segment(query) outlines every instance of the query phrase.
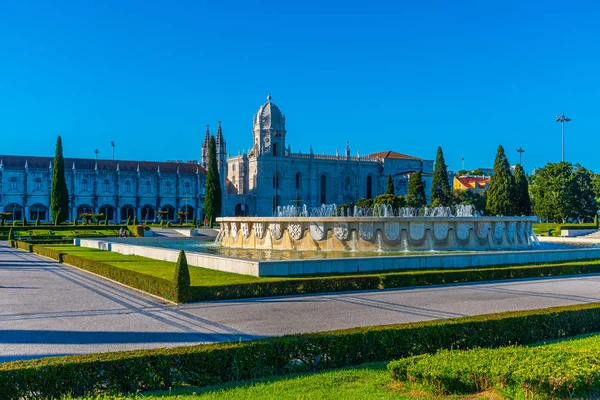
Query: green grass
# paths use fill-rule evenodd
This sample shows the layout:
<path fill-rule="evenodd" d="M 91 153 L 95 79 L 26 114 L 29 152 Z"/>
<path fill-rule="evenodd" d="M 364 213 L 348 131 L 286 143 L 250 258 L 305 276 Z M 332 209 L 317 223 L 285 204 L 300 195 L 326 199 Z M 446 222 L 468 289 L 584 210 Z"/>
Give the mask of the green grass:
<path fill-rule="evenodd" d="M 482 399 L 486 398 L 499 399 L 525 399 L 526 395 L 523 389 L 512 385 L 490 388 L 478 393 L 441 393 L 430 385 L 417 382 L 406 384 L 395 381 L 386 367 L 386 363 L 370 363 L 358 366 L 315 373 L 298 374 L 282 377 L 266 378 L 212 386 L 181 388 L 164 391 L 148 392 L 130 396 L 92 397 L 85 397 L 77 399 L 153 399 L 175 400 L 278 399 L 282 400 L 303 399 L 330 399 L 334 400 L 349 399 L 381 400 L 392 399 Z M 481 349 L 466 351 L 445 351 L 431 357 L 434 361 L 430 367 L 431 371 L 448 364 L 448 355 L 452 353 L 456 357 L 466 354 L 477 354 L 481 357 L 477 360 L 469 359 L 473 363 L 492 363 L 502 359 L 499 354 L 521 350 L 526 351 L 539 350 L 555 354 L 559 352 L 567 358 L 550 358 L 537 360 L 540 365 L 533 365 L 534 359 L 520 360 L 529 371 L 540 367 L 547 377 L 556 377 L 562 372 L 577 369 L 576 361 L 583 368 L 588 367 L 585 360 L 577 357 L 592 352 L 600 355 L 600 335 L 594 335 L 569 339 L 533 347 L 512 347 L 497 349 Z M 578 393 L 579 398 L 597 398 L 598 391 L 593 388 Z M 540 393 L 529 392 L 530 397 L 533 393 L 535 399 L 548 397 Z M 597 365 L 595 370 L 588 370 L 589 375 L 598 374 Z"/>
<path fill-rule="evenodd" d="M 62 252 L 106 263 L 122 269 L 135 271 L 159 277 L 164 279 L 173 280 L 175 269 L 175 263 L 151 259 L 133 255 L 123 255 L 118 253 L 80 247 L 72 245 L 52 245 L 44 247 L 52 248 Z M 247 275 L 243 275 L 218 271 L 199 267 L 189 266 L 191 282 L 191 286 L 216 286 L 271 281 L 279 280 L 282 278 L 259 278 Z"/>

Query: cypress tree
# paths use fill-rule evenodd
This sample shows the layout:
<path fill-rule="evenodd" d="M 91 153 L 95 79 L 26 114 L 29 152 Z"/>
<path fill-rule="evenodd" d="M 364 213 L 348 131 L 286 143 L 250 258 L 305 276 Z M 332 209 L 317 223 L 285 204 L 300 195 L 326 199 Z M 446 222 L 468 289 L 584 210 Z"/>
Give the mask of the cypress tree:
<path fill-rule="evenodd" d="M 449 206 L 452 204 L 453 200 L 452 194 L 449 183 L 447 166 L 444 159 L 442 148 L 438 147 L 432 182 L 431 195 L 431 202 L 432 206 Z"/>
<path fill-rule="evenodd" d="M 184 250 L 181 250 L 176 264 L 174 280 L 175 286 L 175 298 L 178 303 L 182 303 L 189 299 L 190 287 L 190 279 L 189 270 L 186 257 Z"/>
<path fill-rule="evenodd" d="M 393 181 L 390 173 L 388 176 L 387 185 L 387 189 L 386 194 L 390 194 L 394 195 L 395 193 L 395 191 Z"/>
<path fill-rule="evenodd" d="M 56 144 L 55 156 L 53 164 L 52 187 L 51 192 L 51 212 L 56 225 L 67 220 L 69 215 L 69 206 L 68 191 L 65 178 L 64 164 L 62 144 L 61 136 L 58 136 Z"/>
<path fill-rule="evenodd" d="M 221 188 L 216 156 L 216 145 L 214 136 L 211 136 L 209 143 L 209 158 L 208 169 L 206 179 L 206 190 L 205 211 L 209 222 L 209 226 L 212 227 L 215 221 L 215 219 L 221 215 Z"/>
<path fill-rule="evenodd" d="M 518 215 L 531 215 L 531 202 L 529 194 L 529 187 L 527 178 L 524 170 L 520 164 L 517 164 L 515 168 L 514 178 L 515 182 L 515 191 L 514 195 L 515 209 L 515 213 Z"/>
<path fill-rule="evenodd" d="M 406 199 L 407 206 L 410 207 L 420 208 L 426 205 L 427 201 L 426 197 L 425 190 L 422 180 L 422 176 L 421 172 L 416 172 L 411 175 L 409 179 L 408 188 L 408 193 Z"/>
<path fill-rule="evenodd" d="M 489 215 L 493 216 L 500 215 L 509 216 L 515 214 L 515 182 L 510 170 L 510 166 L 504 151 L 503 146 L 499 145 L 494 165 L 494 175 L 491 177 L 489 186 L 487 190 L 487 197 L 486 210 Z"/>

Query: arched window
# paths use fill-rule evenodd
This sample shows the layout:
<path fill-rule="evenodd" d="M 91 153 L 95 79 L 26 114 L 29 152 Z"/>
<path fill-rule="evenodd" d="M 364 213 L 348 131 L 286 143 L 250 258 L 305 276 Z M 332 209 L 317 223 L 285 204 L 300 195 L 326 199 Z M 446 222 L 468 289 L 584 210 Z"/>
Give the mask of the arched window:
<path fill-rule="evenodd" d="M 19 204 L 13 203 L 4 207 L 4 211 L 7 212 L 11 212 L 12 214 L 12 220 L 21 220 L 23 216 L 23 208 Z"/>
<path fill-rule="evenodd" d="M 184 213 L 183 219 L 185 222 L 192 221 L 194 217 L 194 209 L 191 205 L 187 204 L 181 208 L 181 212 L 186 213 L 185 215 Z"/>
<path fill-rule="evenodd" d="M 301 176 L 300 172 L 297 172 L 295 178 L 295 183 L 296 189 L 300 189 L 301 181 Z"/>
<path fill-rule="evenodd" d="M 148 220 L 154 220 L 155 218 L 155 212 L 153 207 L 149 205 L 145 205 L 141 210 L 141 219 L 145 221 Z"/>
<path fill-rule="evenodd" d="M 369 175 L 366 180 L 366 198 L 368 199 L 372 198 L 372 176 Z"/>
<path fill-rule="evenodd" d="M 151 183 L 148 179 L 145 184 L 146 188 L 146 193 L 150 193 L 152 192 Z"/>
<path fill-rule="evenodd" d="M 185 194 L 190 194 L 191 190 L 191 186 L 190 182 L 185 182 L 184 189 L 185 187 Z"/>
<path fill-rule="evenodd" d="M 279 174 L 277 173 L 276 172 L 273 176 L 273 188 L 276 189 L 279 187 Z"/>
<path fill-rule="evenodd" d="M 109 192 L 110 190 L 110 181 L 107 179 L 105 179 L 104 182 L 104 190 L 105 192 Z"/>
<path fill-rule="evenodd" d="M 131 192 L 131 182 L 130 180 L 126 180 L 125 183 L 125 191 L 127 192 Z"/>
<path fill-rule="evenodd" d="M 122 221 L 126 221 L 128 219 L 134 220 L 133 219 L 135 215 L 135 210 L 133 206 L 129 205 L 124 205 L 126 206 L 121 207 L 120 214 L 120 218 Z"/>
<path fill-rule="evenodd" d="M 165 187 L 165 193 L 170 194 L 171 192 L 171 182 L 166 182 Z"/>
<path fill-rule="evenodd" d="M 327 199 L 326 192 L 326 177 L 325 175 L 321 175 L 320 182 L 320 200 L 321 204 L 326 204 L 326 197 Z"/>
<path fill-rule="evenodd" d="M 39 218 L 39 220 L 43 221 L 47 219 L 47 207 L 41 204 L 35 204 L 29 207 L 30 216 L 30 220 L 35 220 Z"/>
<path fill-rule="evenodd" d="M 35 181 L 35 190 L 42 190 L 42 180 L 40 178 L 36 178 Z M 42 219 L 46 219 L 44 218 L 39 218 Z"/>
<path fill-rule="evenodd" d="M 173 206 L 169 205 L 166 205 L 162 207 L 162 211 L 166 211 L 168 213 L 162 218 L 165 220 L 174 220 L 175 218 L 175 210 Z"/>
<path fill-rule="evenodd" d="M 106 205 L 99 208 L 99 214 L 101 214 L 104 216 L 100 218 L 100 220 L 104 220 L 113 221 L 115 218 L 115 208 L 109 205 Z"/>
<path fill-rule="evenodd" d="M 10 184 L 11 190 L 17 190 L 17 178 L 14 178 L 14 177 L 10 179 Z"/>
<path fill-rule="evenodd" d="M 87 179 L 83 179 L 81 183 L 82 185 L 82 191 L 88 191 L 88 183 Z"/>
<path fill-rule="evenodd" d="M 277 149 L 278 151 L 277 143 L 273 143 L 273 149 L 272 147 L 273 156 L 276 157 L 278 156 Z"/>

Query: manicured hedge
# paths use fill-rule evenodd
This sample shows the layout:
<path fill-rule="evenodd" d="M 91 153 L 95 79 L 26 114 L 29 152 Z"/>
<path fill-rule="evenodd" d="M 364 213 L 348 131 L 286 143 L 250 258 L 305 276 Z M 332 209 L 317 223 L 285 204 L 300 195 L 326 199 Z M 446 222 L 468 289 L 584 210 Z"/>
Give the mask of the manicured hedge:
<path fill-rule="evenodd" d="M 17 248 L 30 252 L 34 251 L 33 250 L 33 245 L 23 241 L 16 241 L 15 243 Z"/>
<path fill-rule="evenodd" d="M 254 341 L 184 347 L 74 356 L 0 364 L 0 392 L 8 398 L 55 398 L 67 394 L 78 395 L 163 389 L 174 386 L 191 385 L 199 386 L 266 376 L 341 367 L 375 361 L 383 361 L 427 353 L 433 353 L 441 349 L 465 349 L 481 347 L 498 347 L 510 344 L 525 344 L 586 333 L 600 331 L 600 302 L 585 305 L 487 315 L 446 320 L 372 327 L 272 338 Z"/>
<path fill-rule="evenodd" d="M 21 231 L 49 230 L 53 231 L 70 230 L 100 230 L 113 229 L 119 230 L 121 227 L 126 228 L 126 225 L 122 224 L 116 225 L 78 225 L 67 224 L 58 226 L 52 225 L 44 225 L 36 226 L 32 225 L 24 226 L 14 226 L 10 225 L 0 226 L 0 233 L 8 232 L 11 228 L 16 232 Z"/>
<path fill-rule="evenodd" d="M 64 254 L 59 251 L 52 248 L 50 248 L 38 245 L 34 245 L 33 249 L 33 253 L 34 252 L 42 256 L 50 258 L 55 260 L 59 262 L 63 262 L 63 258 Z"/>
<path fill-rule="evenodd" d="M 62 258 L 63 262 L 108 278 L 126 285 L 164 298 L 169 300 L 176 301 L 174 282 L 154 276 L 134 271 L 122 269 L 109 264 L 69 254 L 62 254 Z"/>

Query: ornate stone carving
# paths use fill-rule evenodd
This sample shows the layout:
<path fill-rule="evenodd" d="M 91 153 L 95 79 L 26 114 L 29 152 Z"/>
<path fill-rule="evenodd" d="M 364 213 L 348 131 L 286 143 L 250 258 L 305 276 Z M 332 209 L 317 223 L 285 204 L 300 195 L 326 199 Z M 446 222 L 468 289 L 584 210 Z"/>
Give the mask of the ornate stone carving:
<path fill-rule="evenodd" d="M 237 224 L 236 222 L 232 222 L 231 225 L 231 236 L 235 239 L 237 239 L 237 234 L 238 230 L 237 228 Z"/>
<path fill-rule="evenodd" d="M 277 240 L 281 238 L 282 237 L 282 233 L 281 226 L 279 223 L 270 223 L 269 225 L 269 229 L 272 238 Z"/>
<path fill-rule="evenodd" d="M 364 222 L 360 222 L 359 225 L 359 236 L 364 240 L 370 240 L 373 238 L 374 234 L 373 222 L 371 221 L 368 221 Z"/>
<path fill-rule="evenodd" d="M 476 233 L 478 238 L 484 240 L 482 239 L 487 239 L 488 235 L 488 232 L 490 228 L 490 223 L 486 222 L 478 222 L 476 225 Z"/>
<path fill-rule="evenodd" d="M 501 241 L 503 237 L 504 229 L 504 222 L 496 222 L 494 225 L 494 236 L 497 241 Z"/>
<path fill-rule="evenodd" d="M 255 236 L 260 239 L 262 239 L 264 235 L 264 227 L 263 223 L 262 223 L 258 222 L 260 223 L 255 223 L 254 226 Z"/>
<path fill-rule="evenodd" d="M 411 239 L 417 241 L 421 240 L 424 238 L 425 234 L 425 227 L 423 223 L 410 223 L 409 226 L 409 234 Z"/>
<path fill-rule="evenodd" d="M 508 239 L 512 242 L 515 240 L 516 226 L 516 222 L 512 221 L 507 223 L 507 235 Z"/>
<path fill-rule="evenodd" d="M 248 238 L 250 234 L 250 230 L 247 222 L 242 222 L 241 225 L 241 229 L 243 237 L 247 239 Z"/>
<path fill-rule="evenodd" d="M 348 224 L 344 222 L 335 222 L 334 225 L 333 231 L 336 238 L 336 239 L 341 240 L 347 240 L 349 235 Z"/>
<path fill-rule="evenodd" d="M 325 227 L 323 222 L 312 222 L 310 225 L 310 231 L 311 237 L 315 240 L 322 240 L 325 238 L 326 234 Z"/>
<path fill-rule="evenodd" d="M 471 226 L 467 223 L 458 222 L 457 224 L 456 233 L 457 238 L 464 241 L 468 239 L 469 237 Z"/>
<path fill-rule="evenodd" d="M 298 223 L 290 223 L 287 228 L 290 237 L 294 240 L 300 240 L 302 237 L 303 232 L 302 228 L 302 224 Z"/>
<path fill-rule="evenodd" d="M 400 236 L 400 226 L 399 222 L 386 222 L 384 226 L 384 230 L 385 238 L 388 240 L 393 241 L 397 240 Z"/>
<path fill-rule="evenodd" d="M 448 223 L 446 222 L 441 222 L 437 223 L 434 223 L 434 229 L 433 231 L 435 239 L 441 241 L 446 239 L 448 235 Z"/>
<path fill-rule="evenodd" d="M 224 233 L 225 237 L 229 237 L 230 233 L 229 228 L 229 223 L 224 223 L 223 225 Z"/>

